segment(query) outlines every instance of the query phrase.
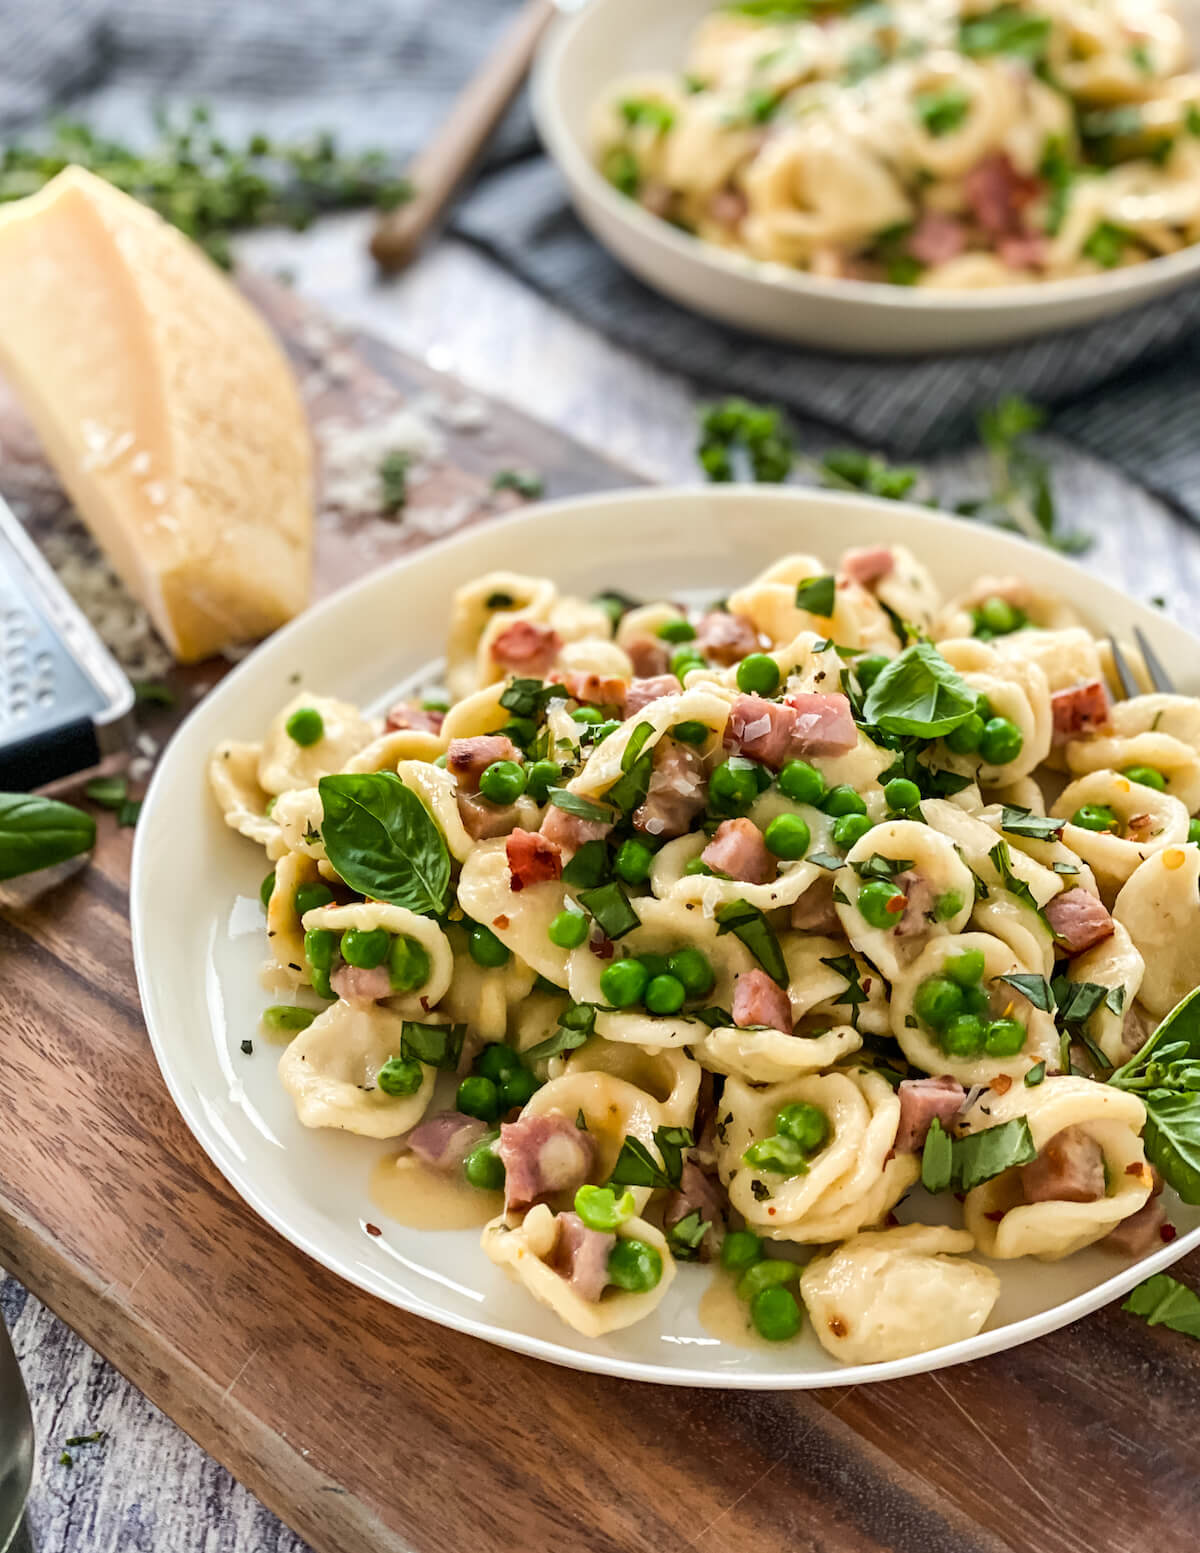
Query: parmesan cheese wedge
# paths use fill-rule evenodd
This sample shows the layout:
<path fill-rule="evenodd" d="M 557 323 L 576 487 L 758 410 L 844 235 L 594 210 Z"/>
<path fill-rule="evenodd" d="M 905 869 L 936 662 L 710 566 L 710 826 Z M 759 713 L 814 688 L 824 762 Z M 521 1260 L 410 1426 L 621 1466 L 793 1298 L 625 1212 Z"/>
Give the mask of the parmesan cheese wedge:
<path fill-rule="evenodd" d="M 0 209 L 0 368 L 22 401 L 64 486 L 128 589 L 143 602 L 173 653 L 185 663 L 266 634 L 303 608 L 308 596 L 312 538 L 312 451 L 304 413 L 285 358 L 261 319 L 201 251 L 153 212 L 86 170 L 70 166 L 36 194 Z"/>

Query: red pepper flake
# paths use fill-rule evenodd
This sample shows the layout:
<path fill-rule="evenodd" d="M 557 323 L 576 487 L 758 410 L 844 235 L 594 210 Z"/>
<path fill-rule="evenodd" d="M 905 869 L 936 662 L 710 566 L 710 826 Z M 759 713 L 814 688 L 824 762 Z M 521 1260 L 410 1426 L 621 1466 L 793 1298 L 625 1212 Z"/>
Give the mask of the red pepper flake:
<path fill-rule="evenodd" d="M 768 1216 L 774 1216 L 777 1211 L 776 1207 L 772 1206 L 767 1208 L 767 1212 Z"/>
<path fill-rule="evenodd" d="M 420 996 L 419 1001 L 424 1012 L 429 1012 L 430 1005 L 427 996 Z"/>
<path fill-rule="evenodd" d="M 373 1237 L 380 1237 L 383 1231 L 377 1226 L 371 1223 L 365 1223 L 366 1232 Z"/>
<path fill-rule="evenodd" d="M 862 992 L 869 997 L 873 983 L 872 978 L 868 977 L 861 981 Z"/>
<path fill-rule="evenodd" d="M 612 958 L 615 952 L 615 942 L 601 933 L 593 936 L 589 939 L 589 948 L 596 957 L 603 960 L 608 960 Z"/>
<path fill-rule="evenodd" d="M 1012 1078 L 1008 1075 L 1002 1074 L 996 1076 L 991 1082 L 989 1087 L 995 1094 L 1000 1095 L 1006 1094 L 1012 1086 Z"/>
<path fill-rule="evenodd" d="M 889 914 L 896 915 L 902 914 L 907 908 L 907 897 L 901 893 L 897 893 L 886 902 L 885 909 Z"/>
<path fill-rule="evenodd" d="M 1141 1177 L 1143 1173 L 1144 1167 L 1141 1163 L 1136 1161 L 1129 1164 L 1125 1167 L 1125 1174 L 1130 1176 Z"/>
<path fill-rule="evenodd" d="M 493 926 L 499 929 L 504 930 L 508 928 L 510 924 L 510 920 L 508 916 L 504 914 L 499 914 L 493 920 Z"/>
<path fill-rule="evenodd" d="M 1164 1223 L 1159 1230 L 1160 1237 L 1164 1243 L 1169 1243 L 1177 1237 L 1178 1232 L 1175 1226 L 1169 1223 Z"/>
<path fill-rule="evenodd" d="M 994 1210 L 985 1213 L 984 1217 L 990 1221 L 995 1222 L 999 1222 L 1003 1220 L 1005 1216 L 1005 1210 Z"/>
<path fill-rule="evenodd" d="M 524 887 L 524 881 L 520 876 L 513 874 L 510 878 L 510 890 L 514 893 L 519 893 Z"/>

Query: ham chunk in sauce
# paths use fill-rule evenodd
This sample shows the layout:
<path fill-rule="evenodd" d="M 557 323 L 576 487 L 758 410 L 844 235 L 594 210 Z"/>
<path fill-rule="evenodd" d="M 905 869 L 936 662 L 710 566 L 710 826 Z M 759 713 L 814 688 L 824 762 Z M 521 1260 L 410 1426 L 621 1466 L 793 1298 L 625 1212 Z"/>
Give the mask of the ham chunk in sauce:
<path fill-rule="evenodd" d="M 663 738 L 656 747 L 650 779 L 645 799 L 633 814 L 633 824 L 638 831 L 659 838 L 673 838 L 684 834 L 705 805 L 705 771 L 703 759 L 693 747 Z"/>
<path fill-rule="evenodd" d="M 551 1114 L 522 1117 L 517 1122 L 502 1124 L 497 1151 L 506 1169 L 505 1201 L 506 1211 L 523 1211 L 535 1202 L 558 1193 L 572 1192 L 585 1183 L 594 1158 L 594 1143 L 589 1133 L 582 1131 L 567 1117 Z"/>
<path fill-rule="evenodd" d="M 790 913 L 790 926 L 797 931 L 827 936 L 841 933 L 841 926 L 834 898 L 835 879 L 833 875 L 823 872 L 792 905 Z"/>
<path fill-rule="evenodd" d="M 808 692 L 790 696 L 785 704 L 794 711 L 790 754 L 806 759 L 844 754 L 857 748 L 858 736 L 849 700 L 844 694 Z"/>
<path fill-rule="evenodd" d="M 552 628 L 527 620 L 517 620 L 498 634 L 491 644 L 491 653 L 496 662 L 506 669 L 521 676 L 544 677 L 557 658 L 562 644 L 558 635 Z"/>
<path fill-rule="evenodd" d="M 966 1093 L 962 1085 L 948 1075 L 901 1081 L 897 1092 L 900 1103 L 900 1116 L 894 1148 L 896 1154 L 921 1152 L 934 1119 L 946 1129 L 962 1107 Z"/>
<path fill-rule="evenodd" d="M 486 1122 L 451 1109 L 425 1117 L 407 1136 L 406 1141 L 409 1150 L 423 1163 L 436 1170 L 448 1173 L 457 1171 L 489 1130 Z"/>
<path fill-rule="evenodd" d="M 776 877 L 776 861 L 765 845 L 762 833 L 752 821 L 744 817 L 722 821 L 713 837 L 701 854 L 702 861 L 715 871 L 742 882 L 761 884 L 770 882 Z"/>
<path fill-rule="evenodd" d="M 612 707 L 620 711 L 624 707 L 628 682 L 618 677 L 583 671 L 572 671 L 550 676 L 561 685 L 571 698 L 582 703 Z"/>
<path fill-rule="evenodd" d="M 1049 901 L 1043 909 L 1057 940 L 1071 956 L 1081 953 L 1111 936 L 1115 931 L 1113 919 L 1101 901 L 1084 889 L 1076 887 L 1064 891 Z"/>
<path fill-rule="evenodd" d="M 564 853 L 573 854 L 588 841 L 602 839 L 613 829 L 613 823 L 589 820 L 570 814 L 554 805 L 547 809 L 540 828 L 540 835 L 554 844 Z"/>
<path fill-rule="evenodd" d="M 905 905 L 895 931 L 899 937 L 908 937 L 924 932 L 928 929 L 935 904 L 935 892 L 927 879 L 913 870 L 896 876 L 895 883 L 905 894 Z"/>
<path fill-rule="evenodd" d="M 755 969 L 738 974 L 735 984 L 732 1012 L 734 1025 L 739 1028 L 762 1026 L 791 1034 L 793 1027 L 791 1003 L 786 990 L 779 986 L 764 970 Z"/>
<path fill-rule="evenodd" d="M 447 752 L 447 768 L 456 778 L 462 792 L 478 792 L 480 775 L 486 768 L 497 761 L 520 761 L 520 752 L 509 738 L 501 734 L 492 734 L 451 740 Z"/>
<path fill-rule="evenodd" d="M 1083 1203 L 1097 1201 L 1105 1196 L 1104 1154 L 1099 1143 L 1083 1129 L 1072 1126 L 1064 1129 L 1052 1137 L 1042 1149 L 1035 1160 L 1020 1169 L 1020 1180 L 1025 1201 L 1029 1203 L 1060 1201 Z"/>
<path fill-rule="evenodd" d="M 741 616 L 718 610 L 706 614 L 697 625 L 696 643 L 707 659 L 728 668 L 759 649 L 758 635 L 750 621 Z"/>
<path fill-rule="evenodd" d="M 1110 703 L 1107 687 L 1098 679 L 1052 693 L 1051 700 L 1055 744 L 1061 744 L 1070 739 L 1084 736 L 1106 726 L 1109 717 Z"/>
<path fill-rule="evenodd" d="M 650 677 L 634 679 L 627 688 L 624 705 L 624 715 L 626 720 L 655 701 L 667 696 L 679 694 L 682 688 L 678 679 L 673 674 L 656 674 Z"/>
<path fill-rule="evenodd" d="M 414 730 L 436 734 L 440 732 L 445 716 L 443 712 L 422 708 L 414 703 L 401 701 L 395 704 L 388 710 L 385 721 L 385 728 L 389 731 Z"/>
<path fill-rule="evenodd" d="M 1004 151 L 987 155 L 967 173 L 963 183 L 965 196 L 977 223 L 989 237 L 996 238 L 1024 233 L 1023 213 L 1026 207 L 1043 192 L 1044 186 L 1039 179 L 1021 174 Z"/>
<path fill-rule="evenodd" d="M 476 794 L 458 793 L 457 806 L 465 831 L 474 840 L 483 840 L 506 835 L 514 829 L 520 814 L 516 805 L 496 805 Z"/>
<path fill-rule="evenodd" d="M 334 971 L 330 978 L 330 986 L 340 999 L 350 1002 L 372 1002 L 389 997 L 392 993 L 389 971 L 385 964 L 371 968 L 362 968 L 343 964 Z"/>
<path fill-rule="evenodd" d="M 509 834 L 506 845 L 506 855 L 511 877 L 511 888 L 515 893 L 526 886 L 560 878 L 563 870 L 561 848 L 542 834 L 517 828 Z"/>
<path fill-rule="evenodd" d="M 664 1206 L 663 1223 L 667 1230 L 693 1213 L 698 1213 L 702 1222 L 707 1222 L 709 1226 L 699 1247 L 698 1258 L 701 1262 L 711 1260 L 718 1250 L 724 1221 L 725 1203 L 724 1193 L 716 1179 L 705 1174 L 690 1158 L 683 1165 L 678 1189 L 669 1195 Z"/>
<path fill-rule="evenodd" d="M 1164 1236 L 1165 1210 L 1161 1198 L 1152 1196 L 1138 1211 L 1121 1221 L 1100 1243 L 1106 1248 L 1123 1255 L 1141 1257 L 1173 1237 L 1173 1230 Z"/>
<path fill-rule="evenodd" d="M 938 211 L 930 211 L 923 215 L 909 235 L 905 245 L 909 253 L 922 264 L 929 266 L 942 265 L 961 254 L 967 246 L 967 231 L 964 223 L 956 217 Z M 843 562 L 843 568 L 851 577 L 855 574 Z M 863 578 L 855 577 L 857 581 L 864 582 Z"/>
<path fill-rule="evenodd" d="M 895 558 L 891 549 L 883 546 L 850 549 L 841 557 L 840 572 L 865 588 L 891 575 L 895 568 Z"/>
<path fill-rule="evenodd" d="M 724 743 L 736 752 L 776 769 L 781 768 L 789 758 L 794 734 L 795 714 L 793 708 L 753 695 L 741 695 L 733 702 L 724 735 Z"/>
<path fill-rule="evenodd" d="M 569 1211 L 556 1216 L 557 1239 L 546 1261 L 549 1266 L 568 1282 L 581 1298 L 590 1302 L 598 1301 L 608 1281 L 607 1263 L 609 1255 L 616 1243 L 615 1234 L 596 1231 L 586 1226 L 576 1213 Z"/>
<path fill-rule="evenodd" d="M 670 651 L 663 640 L 647 636 L 634 638 L 625 648 L 632 665 L 635 675 L 641 678 L 655 678 L 666 675 L 670 665 Z M 674 682 L 678 689 L 678 681 Z"/>

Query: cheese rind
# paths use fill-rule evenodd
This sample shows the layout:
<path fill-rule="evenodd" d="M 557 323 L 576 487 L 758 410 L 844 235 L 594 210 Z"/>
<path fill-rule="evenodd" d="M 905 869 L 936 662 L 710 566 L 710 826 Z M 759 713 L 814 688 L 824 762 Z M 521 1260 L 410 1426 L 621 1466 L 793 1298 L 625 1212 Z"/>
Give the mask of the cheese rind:
<path fill-rule="evenodd" d="M 130 591 L 143 602 L 174 655 L 185 663 L 266 634 L 303 609 L 308 597 L 313 524 L 311 443 L 299 396 L 284 356 L 261 318 L 198 248 L 149 209 L 83 169 L 71 166 L 31 197 L 0 209 L 0 367 L 17 392 L 75 505 Z"/>

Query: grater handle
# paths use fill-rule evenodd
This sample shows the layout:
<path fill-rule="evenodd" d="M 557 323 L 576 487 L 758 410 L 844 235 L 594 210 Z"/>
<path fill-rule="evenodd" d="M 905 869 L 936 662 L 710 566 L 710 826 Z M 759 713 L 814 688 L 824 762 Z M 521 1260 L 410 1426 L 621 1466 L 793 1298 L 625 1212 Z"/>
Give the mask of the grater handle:
<path fill-rule="evenodd" d="M 100 763 L 101 755 L 96 729 L 90 717 L 81 717 L 21 740 L 12 741 L 0 749 L 0 791 L 23 792 L 90 768 Z"/>

